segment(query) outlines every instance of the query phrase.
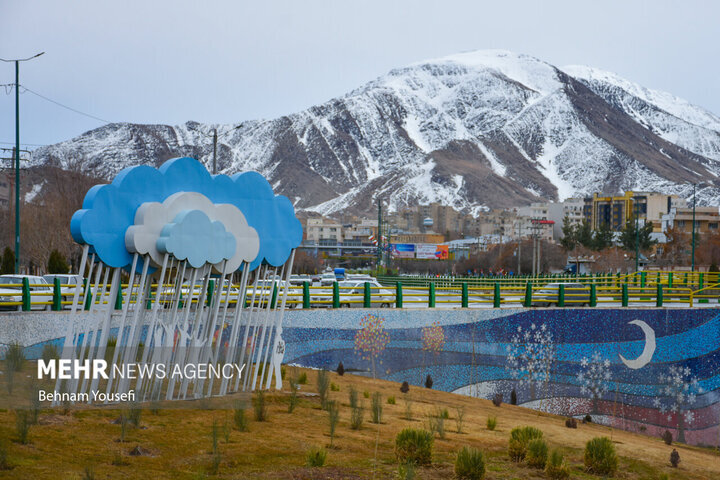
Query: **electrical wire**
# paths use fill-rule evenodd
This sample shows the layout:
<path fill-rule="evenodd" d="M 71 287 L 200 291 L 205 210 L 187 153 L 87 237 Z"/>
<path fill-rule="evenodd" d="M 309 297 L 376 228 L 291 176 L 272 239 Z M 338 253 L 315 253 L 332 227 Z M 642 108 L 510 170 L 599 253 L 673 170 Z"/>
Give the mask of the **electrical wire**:
<path fill-rule="evenodd" d="M 113 122 L 88 114 L 73 108 L 51 99 L 30 89 L 23 85 L 20 85 L 24 90 L 61 107 L 92 119 L 97 120 L 106 124 L 114 123 Z"/>

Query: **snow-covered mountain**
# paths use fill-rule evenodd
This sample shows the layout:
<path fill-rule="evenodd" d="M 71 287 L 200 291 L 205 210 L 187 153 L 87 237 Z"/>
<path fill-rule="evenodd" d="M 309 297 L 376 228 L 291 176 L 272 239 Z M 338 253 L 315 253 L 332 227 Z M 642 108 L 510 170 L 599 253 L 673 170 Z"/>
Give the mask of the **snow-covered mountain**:
<path fill-rule="evenodd" d="M 31 162 L 92 170 L 97 175 L 111 176 L 126 166 L 142 163 L 156 165 L 171 157 L 188 155 L 212 165 L 211 129 L 219 130 L 218 171 L 223 174 L 254 169 L 268 177 L 276 190 L 292 199 L 298 208 L 325 213 L 373 211 L 379 197 L 393 209 L 409 204 L 439 202 L 474 213 L 487 208 L 515 206 L 543 199 L 560 199 L 596 191 L 613 192 L 629 189 L 672 192 L 689 197 L 693 183 L 706 182 L 699 189 L 698 204 L 720 204 L 720 118 L 667 93 L 650 90 L 612 74 L 587 67 L 558 68 L 531 56 L 502 51 L 477 51 L 421 62 L 395 70 L 343 96 L 298 113 L 271 120 L 245 121 L 238 125 L 205 125 L 191 122 L 178 126 L 126 124 L 109 124 L 62 143 L 35 150 Z"/>

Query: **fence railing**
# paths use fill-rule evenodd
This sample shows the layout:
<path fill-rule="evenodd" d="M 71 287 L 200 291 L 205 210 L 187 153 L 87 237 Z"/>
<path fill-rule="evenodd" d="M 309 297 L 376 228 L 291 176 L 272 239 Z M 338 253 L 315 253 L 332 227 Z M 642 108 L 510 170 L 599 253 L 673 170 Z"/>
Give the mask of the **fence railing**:
<path fill-rule="evenodd" d="M 289 286 L 284 303 L 287 308 L 411 308 L 416 307 L 435 308 L 570 307 L 597 307 L 606 306 L 629 307 L 697 306 L 701 304 L 717 304 L 720 296 L 720 283 L 710 275 L 696 274 L 686 282 L 682 275 L 675 278 L 670 271 L 657 276 L 650 271 L 644 275 L 624 275 L 552 276 L 521 279 L 443 279 L 436 281 L 425 279 L 395 280 L 394 284 L 389 284 L 389 277 L 382 277 L 383 287 L 367 282 L 353 286 L 341 286 L 338 282 L 326 287 L 311 286 L 307 281 L 299 286 Z M 151 285 L 151 296 L 145 300 L 145 309 L 152 308 L 153 302 L 169 308 L 175 300 L 179 302 L 179 308 L 194 308 L 201 297 L 209 305 L 215 295 L 219 295 L 219 303 L 233 309 L 241 301 L 248 307 L 265 308 L 278 308 L 281 304 L 279 294 L 285 287 L 280 285 L 260 287 L 255 291 L 250 286 L 242 296 L 238 285 L 216 292 L 216 282 L 210 279 L 206 293 L 200 296 L 200 286 L 182 285 L 178 296 L 174 285 Z M 60 311 L 72 305 L 77 285 L 70 284 L 30 284 L 26 278 L 21 284 L 0 285 L 0 309 L 21 311 L 42 310 Z M 89 310 L 100 305 L 109 305 L 120 311 L 126 301 L 135 306 L 137 302 L 137 287 L 130 296 L 129 284 L 122 285 L 115 298 L 110 298 L 109 285 L 93 285 L 91 289 L 84 283 L 79 292 L 78 309 Z M 707 284 L 708 277 L 716 282 Z"/>

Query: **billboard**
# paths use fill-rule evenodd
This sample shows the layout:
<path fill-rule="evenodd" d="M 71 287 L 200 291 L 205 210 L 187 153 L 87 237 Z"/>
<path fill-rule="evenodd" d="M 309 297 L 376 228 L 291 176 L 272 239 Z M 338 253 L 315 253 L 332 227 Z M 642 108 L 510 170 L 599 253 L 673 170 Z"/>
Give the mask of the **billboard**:
<path fill-rule="evenodd" d="M 392 254 L 394 258 L 415 258 L 415 244 L 392 244 Z"/>
<path fill-rule="evenodd" d="M 449 246 L 447 245 L 437 245 L 437 247 L 435 253 L 435 257 L 438 259 L 442 260 L 449 259 Z"/>
<path fill-rule="evenodd" d="M 416 247 L 416 258 L 421 259 L 434 259 L 435 257 L 434 252 L 435 254 L 436 245 L 418 244 Z"/>
<path fill-rule="evenodd" d="M 426 244 L 417 244 L 416 247 L 416 258 L 421 259 L 449 259 L 449 249 L 448 245 Z"/>

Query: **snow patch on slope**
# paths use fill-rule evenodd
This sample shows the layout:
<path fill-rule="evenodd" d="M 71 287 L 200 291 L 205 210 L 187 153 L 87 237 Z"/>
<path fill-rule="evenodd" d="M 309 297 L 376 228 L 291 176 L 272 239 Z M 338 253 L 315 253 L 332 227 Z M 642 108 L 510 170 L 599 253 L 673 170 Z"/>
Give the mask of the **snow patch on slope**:
<path fill-rule="evenodd" d="M 706 128 L 720 132 L 720 119 L 714 114 L 683 99 L 663 91 L 650 89 L 625 79 L 613 73 L 586 66 L 576 65 L 569 65 L 560 69 L 574 78 L 608 83 L 614 85 L 639 98 L 687 122 Z"/>

